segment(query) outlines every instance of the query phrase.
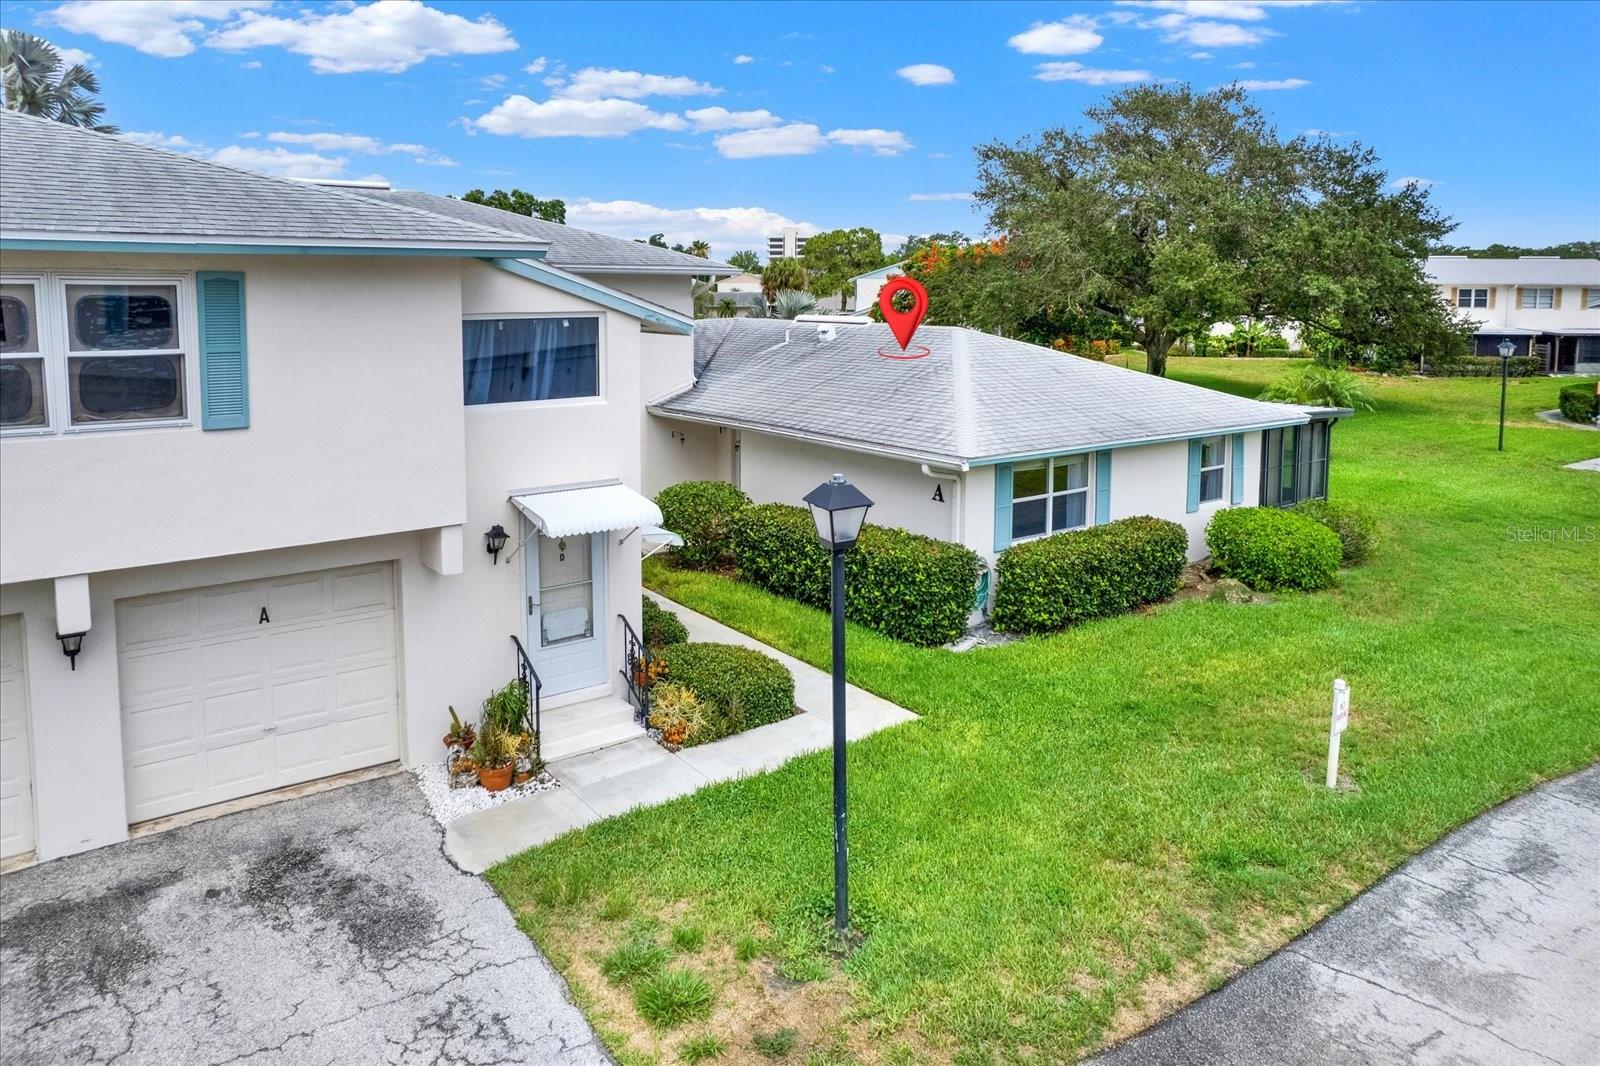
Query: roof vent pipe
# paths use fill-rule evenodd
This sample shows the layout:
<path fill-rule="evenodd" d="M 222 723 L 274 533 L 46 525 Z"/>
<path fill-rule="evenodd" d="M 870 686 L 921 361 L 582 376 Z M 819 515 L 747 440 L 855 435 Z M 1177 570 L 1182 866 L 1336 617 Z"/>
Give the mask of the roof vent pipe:
<path fill-rule="evenodd" d="M 836 326 L 830 323 L 817 323 L 817 337 L 820 342 L 831 342 L 836 336 Z"/>

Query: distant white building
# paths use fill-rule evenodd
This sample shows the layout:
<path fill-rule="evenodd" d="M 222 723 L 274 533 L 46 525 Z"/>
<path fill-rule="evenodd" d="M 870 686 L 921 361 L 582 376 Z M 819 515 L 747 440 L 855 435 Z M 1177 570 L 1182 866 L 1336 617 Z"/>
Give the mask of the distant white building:
<path fill-rule="evenodd" d="M 797 227 L 784 227 L 779 235 L 767 237 L 767 251 L 769 260 L 779 258 L 796 258 L 803 254 L 809 237 L 801 235 Z"/>
<path fill-rule="evenodd" d="M 850 279 L 854 289 L 854 301 L 851 309 L 858 312 L 864 311 L 877 301 L 880 291 L 890 278 L 904 274 L 904 262 L 889 265 L 876 270 L 855 276 Z"/>
<path fill-rule="evenodd" d="M 1424 269 L 1447 305 L 1476 323 L 1475 350 L 1478 355 L 1494 355 L 1501 340 L 1511 340 L 1518 355 L 1539 358 L 1546 373 L 1600 373 L 1600 260 L 1529 256 L 1512 259 L 1469 258 L 1464 256 L 1431 256 Z"/>

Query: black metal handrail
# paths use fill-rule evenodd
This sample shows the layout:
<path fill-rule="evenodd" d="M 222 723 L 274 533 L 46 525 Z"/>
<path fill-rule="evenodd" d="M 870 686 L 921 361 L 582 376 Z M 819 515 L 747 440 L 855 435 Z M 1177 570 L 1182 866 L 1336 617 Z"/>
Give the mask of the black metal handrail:
<path fill-rule="evenodd" d="M 540 751 L 540 696 L 542 684 L 519 638 L 514 633 L 511 637 L 517 654 L 517 679 L 523 688 L 527 710 L 525 714 L 525 724 L 531 725 L 536 753 Z M 531 722 L 526 720 L 531 711 Z"/>
<path fill-rule="evenodd" d="M 650 712 L 650 687 L 653 671 L 653 657 L 624 614 L 619 614 L 625 633 L 624 647 L 625 651 L 624 664 L 621 672 L 626 684 L 630 699 L 635 708 L 635 718 L 643 725 L 648 725 Z"/>

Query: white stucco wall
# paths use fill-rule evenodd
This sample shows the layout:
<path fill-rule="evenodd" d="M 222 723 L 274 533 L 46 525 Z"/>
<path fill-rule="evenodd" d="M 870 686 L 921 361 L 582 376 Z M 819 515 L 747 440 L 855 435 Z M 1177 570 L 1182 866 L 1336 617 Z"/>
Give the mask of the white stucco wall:
<path fill-rule="evenodd" d="M 652 341 L 682 341 L 655 354 L 687 361 L 687 338 L 645 338 L 638 321 L 481 264 L 429 259 L 407 261 L 220 257 L 162 261 L 164 269 L 245 269 L 249 321 L 252 425 L 246 432 L 134 431 L 3 443 L 5 583 L 0 585 L 0 613 L 24 616 L 39 856 L 48 859 L 127 838 L 115 602 L 124 598 L 387 560 L 395 567 L 400 753 L 406 764 L 438 757 L 449 705 L 472 717 L 486 693 L 515 676 L 511 633 L 526 639 L 524 552 L 493 562 L 484 549 L 484 532 L 495 523 L 520 531 L 520 517 L 507 498 L 513 490 L 613 479 L 640 488 L 641 355 Z M 461 322 L 462 314 L 589 313 L 601 317 L 601 396 L 592 399 L 462 407 Z M 606 686 L 619 689 L 623 614 L 639 628 L 639 547 L 637 533 L 606 533 L 605 602 L 595 609 L 607 652 Z M 55 582 L 36 578 L 87 572 L 93 624 L 73 671 L 55 639 Z M 462 572 L 445 576 L 424 565 L 435 526 L 464 525 Z"/>
<path fill-rule="evenodd" d="M 1112 520 L 1145 514 L 1182 524 L 1189 535 L 1189 559 L 1200 559 L 1207 554 L 1204 542 L 1205 527 L 1216 511 L 1232 505 L 1232 466 L 1231 451 L 1226 465 L 1222 500 L 1202 503 L 1197 511 L 1187 513 L 1188 445 L 1185 440 L 1117 450 L 1113 453 L 1110 509 Z M 1240 506 L 1255 506 L 1259 497 L 1261 433 L 1244 434 L 1245 457 L 1242 475 L 1243 498 Z"/>
<path fill-rule="evenodd" d="M 1560 309 L 1526 309 L 1518 307 L 1517 285 L 1482 286 L 1437 286 L 1441 299 L 1453 310 L 1480 326 L 1503 326 L 1552 332 L 1576 328 L 1600 328 L 1600 309 L 1586 309 L 1584 305 L 1584 286 L 1542 286 L 1560 289 Z M 1492 289 L 1494 306 L 1487 308 L 1458 308 L 1451 297 L 1453 288 L 1486 288 Z"/>
<path fill-rule="evenodd" d="M 9 582 L 163 563 L 461 523 L 465 445 L 461 405 L 459 268 L 454 260 L 270 256 L 158 256 L 7 253 L 3 269 L 7 275 L 47 270 L 96 274 L 192 273 L 200 269 L 244 272 L 251 422 L 247 430 L 201 431 L 192 293 L 181 331 L 190 369 L 189 427 L 5 437 L 0 443 L 0 507 L 7 535 L 0 539 L 0 581 Z"/>

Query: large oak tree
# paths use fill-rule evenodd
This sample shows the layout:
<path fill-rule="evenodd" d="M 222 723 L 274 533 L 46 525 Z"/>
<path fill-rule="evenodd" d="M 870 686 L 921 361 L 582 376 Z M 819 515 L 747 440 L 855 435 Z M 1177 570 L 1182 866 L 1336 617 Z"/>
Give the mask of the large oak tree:
<path fill-rule="evenodd" d="M 1163 375 L 1172 342 L 1221 321 L 1244 317 L 1308 328 L 1334 356 L 1445 357 L 1461 347 L 1462 329 L 1421 271 L 1429 247 L 1453 228 L 1418 185 L 1392 186 L 1369 148 L 1316 138 L 1281 139 L 1241 88 L 1233 85 L 1201 93 L 1184 86 L 1138 86 L 1117 94 L 1085 113 L 1085 129 L 1053 128 L 1016 144 L 980 145 L 977 202 L 987 208 L 992 231 L 1006 237 L 1003 261 L 1015 292 L 1015 317 L 1102 315 L 1116 321 L 1146 348 L 1150 372 Z"/>

